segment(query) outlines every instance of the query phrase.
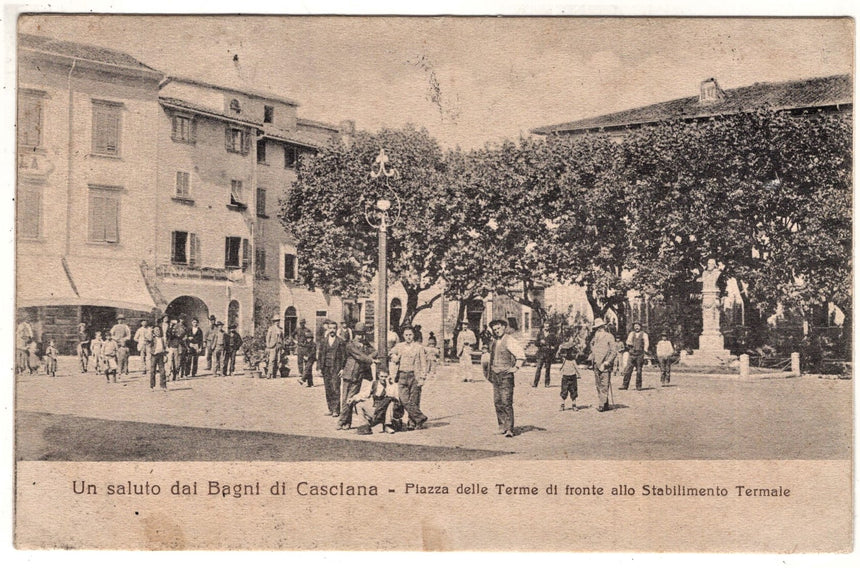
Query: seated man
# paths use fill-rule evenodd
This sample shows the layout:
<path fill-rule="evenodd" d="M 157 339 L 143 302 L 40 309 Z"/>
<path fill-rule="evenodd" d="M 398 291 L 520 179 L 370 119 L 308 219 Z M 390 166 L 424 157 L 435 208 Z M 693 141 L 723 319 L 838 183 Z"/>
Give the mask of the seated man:
<path fill-rule="evenodd" d="M 361 387 L 358 393 L 347 399 L 348 408 L 343 410 L 350 412 L 355 409 L 359 426 L 356 433 L 360 435 L 372 435 L 372 427 L 379 423 L 383 423 L 383 433 L 394 434 L 400 427 L 402 418 L 404 413 L 396 395 L 396 388 L 396 384 L 389 384 L 383 375 L 383 378 L 371 380 L 369 377 L 362 381 Z"/>

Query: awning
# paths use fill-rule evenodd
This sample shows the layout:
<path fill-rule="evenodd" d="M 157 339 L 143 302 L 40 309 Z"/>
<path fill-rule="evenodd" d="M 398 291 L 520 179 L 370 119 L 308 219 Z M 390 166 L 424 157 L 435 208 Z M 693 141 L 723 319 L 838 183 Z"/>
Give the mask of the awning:
<path fill-rule="evenodd" d="M 80 305 L 80 298 L 75 291 L 63 266 L 61 257 L 40 257 L 19 255 L 16 264 L 16 277 L 17 307 L 28 307 L 52 305 Z"/>
<path fill-rule="evenodd" d="M 149 312 L 156 306 L 146 285 L 139 263 L 133 260 L 101 259 L 74 257 L 67 257 L 66 262 L 71 279 L 79 297 L 77 304 L 112 307 Z"/>

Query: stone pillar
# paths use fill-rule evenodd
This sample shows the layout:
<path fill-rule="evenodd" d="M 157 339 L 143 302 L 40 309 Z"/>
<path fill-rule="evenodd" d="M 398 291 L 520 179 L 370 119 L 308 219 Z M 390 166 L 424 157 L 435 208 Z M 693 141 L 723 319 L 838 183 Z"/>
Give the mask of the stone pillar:
<path fill-rule="evenodd" d="M 702 333 L 699 338 L 699 347 L 691 356 L 684 358 L 684 364 L 692 366 L 719 367 L 727 366 L 735 359 L 724 346 L 724 338 L 720 331 L 720 319 L 721 307 L 720 292 L 717 282 L 721 272 L 713 259 L 709 259 L 707 267 L 702 274 Z"/>
<path fill-rule="evenodd" d="M 749 373 L 750 369 L 749 368 L 750 362 L 748 354 L 742 354 L 740 357 L 740 375 L 741 379 L 749 379 Z"/>
<path fill-rule="evenodd" d="M 797 352 L 792 352 L 791 355 L 791 368 L 792 376 L 801 376 L 800 361 L 800 354 Z"/>

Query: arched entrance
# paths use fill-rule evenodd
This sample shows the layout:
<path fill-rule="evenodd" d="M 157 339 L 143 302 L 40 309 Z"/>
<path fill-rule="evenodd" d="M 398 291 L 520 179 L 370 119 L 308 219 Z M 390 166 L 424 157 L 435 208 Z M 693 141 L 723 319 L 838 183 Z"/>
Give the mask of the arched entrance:
<path fill-rule="evenodd" d="M 394 326 L 395 329 L 399 331 L 401 323 L 402 313 L 402 301 L 398 298 L 393 298 L 390 303 L 389 326 Z"/>
<path fill-rule="evenodd" d="M 238 327 L 239 321 L 239 317 L 240 305 L 237 300 L 231 300 L 228 306 L 227 315 L 227 326 L 234 325 Z"/>
<path fill-rule="evenodd" d="M 192 296 L 180 296 L 171 301 L 165 310 L 165 314 L 170 317 L 175 317 L 184 319 L 186 324 L 190 324 L 191 320 L 195 318 L 202 324 L 208 320 L 209 314 L 209 310 L 206 304 L 199 298 Z"/>
<path fill-rule="evenodd" d="M 284 333 L 285 337 L 291 337 L 295 334 L 297 327 L 297 312 L 295 307 L 291 306 L 285 310 L 284 315 L 284 320 L 283 324 L 284 328 Z"/>

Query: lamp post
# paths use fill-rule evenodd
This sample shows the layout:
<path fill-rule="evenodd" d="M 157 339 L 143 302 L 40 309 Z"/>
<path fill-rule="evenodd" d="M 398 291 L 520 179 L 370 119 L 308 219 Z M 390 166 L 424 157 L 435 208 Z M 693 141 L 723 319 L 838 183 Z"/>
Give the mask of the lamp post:
<path fill-rule="evenodd" d="M 365 216 L 369 225 L 378 229 L 378 242 L 379 252 L 377 282 L 378 288 L 378 305 L 376 317 L 377 337 L 377 350 L 380 363 L 377 372 L 380 378 L 388 378 L 388 351 L 387 340 L 388 318 L 387 283 L 387 229 L 398 222 L 401 208 L 399 199 L 388 184 L 388 180 L 399 176 L 396 169 L 388 167 L 388 157 L 382 148 L 379 153 L 371 167 L 370 175 L 372 179 L 382 179 L 384 185 L 376 201 L 370 200 L 365 202 Z"/>

